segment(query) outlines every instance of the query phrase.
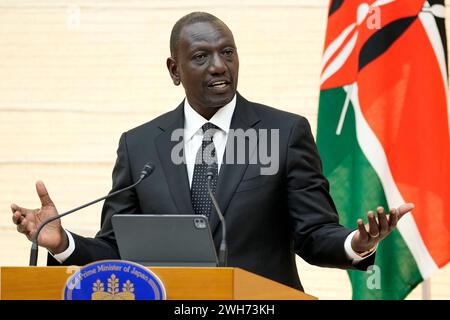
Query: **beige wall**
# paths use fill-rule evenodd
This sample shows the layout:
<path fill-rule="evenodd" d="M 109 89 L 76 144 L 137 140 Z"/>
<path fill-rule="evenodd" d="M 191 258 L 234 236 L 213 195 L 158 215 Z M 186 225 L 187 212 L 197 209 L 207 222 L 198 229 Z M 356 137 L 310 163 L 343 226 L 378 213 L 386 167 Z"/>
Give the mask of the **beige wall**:
<path fill-rule="evenodd" d="M 38 179 L 44 180 L 61 212 L 106 193 L 111 185 L 111 173 L 119 135 L 124 131 L 175 107 L 183 97 L 183 90 L 172 85 L 165 67 L 170 29 L 177 18 L 191 11 L 204 10 L 217 15 L 225 21 L 234 32 L 240 55 L 240 91 L 246 98 L 307 116 L 315 133 L 318 101 L 319 75 L 328 1 L 320 0 L 252 1 L 163 1 L 85 0 L 75 1 L 35 0 L 0 0 L 0 209 L 0 265 L 28 265 L 29 242 L 16 232 L 10 220 L 9 204 L 14 201 L 25 207 L 37 207 L 39 202 L 34 190 L 34 182 Z M 313 267 L 299 260 L 302 280 L 308 292 L 324 299 L 349 299 L 351 295 L 350 286 L 345 271 Z M 64 225 L 69 229 L 88 236 L 94 235 L 99 225 L 101 205 L 96 205 L 64 220 Z M 450 298 L 450 267 L 446 266 L 432 278 L 432 298 Z M 420 298 L 420 290 L 415 290 L 409 298 Z M 40 264 L 44 264 L 45 252 L 41 249 Z"/>

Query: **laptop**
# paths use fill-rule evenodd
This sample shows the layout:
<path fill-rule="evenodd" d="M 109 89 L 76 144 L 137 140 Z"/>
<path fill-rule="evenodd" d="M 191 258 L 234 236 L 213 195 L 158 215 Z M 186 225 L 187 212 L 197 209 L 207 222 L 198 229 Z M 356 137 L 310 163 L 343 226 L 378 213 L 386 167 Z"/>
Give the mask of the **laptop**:
<path fill-rule="evenodd" d="M 122 214 L 112 216 L 112 223 L 116 238 L 120 255 L 122 259 L 139 263 L 145 266 L 184 266 L 207 267 L 214 267 L 218 266 L 218 260 L 209 224 L 207 217 L 200 215 L 159 215 L 137 214 Z"/>

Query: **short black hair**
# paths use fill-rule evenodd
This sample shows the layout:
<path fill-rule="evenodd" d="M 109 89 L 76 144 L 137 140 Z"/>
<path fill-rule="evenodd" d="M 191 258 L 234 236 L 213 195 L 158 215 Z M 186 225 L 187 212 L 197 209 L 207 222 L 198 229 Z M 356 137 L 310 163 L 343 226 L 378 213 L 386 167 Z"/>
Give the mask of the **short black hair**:
<path fill-rule="evenodd" d="M 178 45 L 182 28 L 189 25 L 200 22 L 208 22 L 221 23 L 225 25 L 220 19 L 213 15 L 205 12 L 193 12 L 184 16 L 177 21 L 172 29 L 170 40 L 170 52 L 173 58 L 175 56 L 175 52 Z"/>

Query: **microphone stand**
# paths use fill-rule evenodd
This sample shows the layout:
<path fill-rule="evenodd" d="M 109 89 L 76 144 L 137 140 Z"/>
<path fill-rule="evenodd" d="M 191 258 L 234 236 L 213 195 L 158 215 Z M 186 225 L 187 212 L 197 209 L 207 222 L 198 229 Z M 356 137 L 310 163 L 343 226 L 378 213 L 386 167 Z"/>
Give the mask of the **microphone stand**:
<path fill-rule="evenodd" d="M 221 222 L 222 230 L 222 240 L 219 249 L 219 267 L 227 267 L 227 252 L 226 229 L 226 225 L 224 217 L 222 213 L 214 195 L 211 189 L 211 181 L 214 175 L 211 164 L 209 164 L 207 171 L 207 182 L 208 192 L 211 199 Z"/>

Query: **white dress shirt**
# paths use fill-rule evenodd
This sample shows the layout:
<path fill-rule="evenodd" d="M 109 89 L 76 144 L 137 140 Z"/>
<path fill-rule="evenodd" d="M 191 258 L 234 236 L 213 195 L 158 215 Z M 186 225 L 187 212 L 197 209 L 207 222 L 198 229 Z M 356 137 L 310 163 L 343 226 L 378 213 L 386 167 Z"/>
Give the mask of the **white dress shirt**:
<path fill-rule="evenodd" d="M 190 187 L 192 184 L 192 180 L 196 155 L 202 143 L 203 135 L 202 127 L 205 123 L 209 122 L 215 125 L 221 129 L 216 131 L 213 137 L 213 141 L 216 149 L 219 173 L 223 157 L 230 128 L 232 118 L 236 105 L 236 94 L 231 102 L 219 109 L 209 121 L 196 112 L 190 105 L 186 97 L 184 104 L 184 114 L 185 118 L 184 127 L 184 136 L 185 158 L 189 182 Z M 374 251 L 370 254 L 364 257 L 360 257 L 351 247 L 351 241 L 356 230 L 348 235 L 344 244 L 344 248 L 348 258 L 353 260 L 353 264 L 372 255 Z M 69 240 L 69 246 L 65 251 L 59 254 L 53 255 L 54 258 L 61 263 L 65 261 L 75 250 L 75 243 L 73 237 L 69 231 L 65 230 Z"/>
<path fill-rule="evenodd" d="M 184 136 L 185 158 L 190 187 L 192 184 L 192 180 L 196 157 L 198 151 L 202 144 L 203 134 L 202 127 L 205 123 L 209 122 L 221 129 L 216 131 L 213 137 L 214 146 L 216 150 L 219 174 L 230 128 L 232 118 L 236 104 L 236 94 L 231 102 L 218 110 L 209 121 L 196 112 L 190 105 L 186 98 L 185 100 L 184 107 L 185 122 L 184 123 Z"/>

